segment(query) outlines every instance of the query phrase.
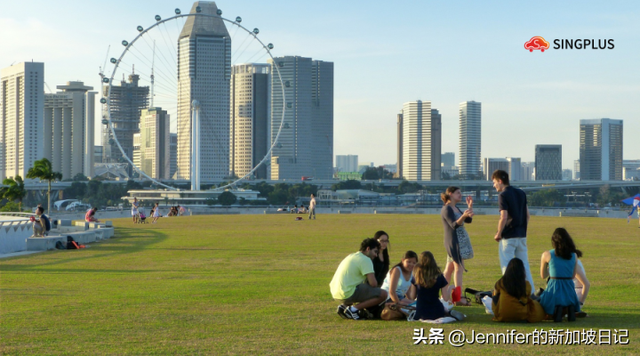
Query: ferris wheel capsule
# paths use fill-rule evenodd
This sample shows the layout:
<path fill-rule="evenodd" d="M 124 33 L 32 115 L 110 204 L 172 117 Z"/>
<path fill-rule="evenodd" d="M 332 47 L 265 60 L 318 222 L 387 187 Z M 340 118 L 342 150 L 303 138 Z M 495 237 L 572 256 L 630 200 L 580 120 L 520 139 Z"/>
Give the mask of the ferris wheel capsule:
<path fill-rule="evenodd" d="M 271 43 L 270 42 L 267 46 L 269 50 L 273 49 L 274 47 L 275 46 Z"/>
<path fill-rule="evenodd" d="M 141 26 L 137 26 L 137 30 L 140 32 L 141 32 L 145 29 Z"/>
<path fill-rule="evenodd" d="M 101 80 L 105 83 L 109 83 L 109 78 L 105 77 Z"/>
<path fill-rule="evenodd" d="M 197 6 L 196 9 L 196 13 L 200 13 L 202 10 L 200 6 Z"/>
<path fill-rule="evenodd" d="M 161 20 L 161 16 L 160 15 L 156 15 L 155 18 L 156 21 L 160 21 Z"/>
<path fill-rule="evenodd" d="M 222 15 L 222 10 L 218 9 L 216 12 L 216 13 L 218 16 Z"/>
<path fill-rule="evenodd" d="M 107 125 L 108 125 L 109 121 L 107 119 L 103 119 L 102 122 L 102 124 Z"/>
<path fill-rule="evenodd" d="M 175 14 L 180 15 L 181 14 L 181 10 L 178 8 L 175 9 Z"/>
<path fill-rule="evenodd" d="M 257 35 L 259 33 L 259 29 L 258 28 L 254 28 L 253 31 L 253 33 Z"/>
<path fill-rule="evenodd" d="M 126 47 L 126 45 L 127 47 L 129 43 L 127 42 L 129 41 L 124 40 L 122 41 L 122 45 Z"/>
<path fill-rule="evenodd" d="M 101 104 L 106 104 L 107 102 L 106 98 L 101 98 L 100 101 Z"/>
<path fill-rule="evenodd" d="M 242 18 L 239 16 L 237 16 L 235 20 L 237 23 L 241 23 L 242 22 Z"/>
<path fill-rule="evenodd" d="M 112 58 L 111 57 L 110 62 L 114 64 L 117 63 L 117 59 L 116 58 Z"/>

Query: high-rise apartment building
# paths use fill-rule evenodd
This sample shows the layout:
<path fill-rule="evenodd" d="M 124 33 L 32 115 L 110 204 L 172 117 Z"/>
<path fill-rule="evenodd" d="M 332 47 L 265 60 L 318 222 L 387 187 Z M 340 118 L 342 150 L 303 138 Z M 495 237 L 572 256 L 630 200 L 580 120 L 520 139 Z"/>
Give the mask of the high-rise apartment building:
<path fill-rule="evenodd" d="M 92 92 L 93 87 L 85 86 L 83 82 L 77 82 L 73 81 L 56 87 L 63 91 L 53 94 L 45 94 L 44 119 L 44 148 L 43 155 L 51 161 L 53 171 L 62 173 L 63 179 L 73 179 L 78 173 L 88 177 L 94 177 L 94 138 L 95 116 L 95 98 L 96 92 Z"/>
<path fill-rule="evenodd" d="M 8 177 L 22 176 L 24 180 L 28 171 L 36 160 L 43 158 L 43 149 L 44 131 L 42 126 L 44 110 L 44 63 L 30 62 L 23 62 L 0 70 L 0 181 Z"/>
<path fill-rule="evenodd" d="M 119 86 L 111 85 L 110 106 L 110 116 L 113 127 L 119 143 L 129 159 L 133 158 L 133 135 L 139 132 L 139 126 L 141 110 L 148 108 L 150 87 L 144 86 L 139 86 L 140 75 L 133 73 L 128 77 L 128 81 L 122 80 Z M 103 129 L 102 146 L 103 144 L 103 162 L 108 163 L 113 163 L 117 162 L 122 163 L 126 162 L 113 137 L 113 133 L 105 126 Z M 105 87 L 104 91 L 106 94 L 107 90 Z"/>
<path fill-rule="evenodd" d="M 460 175 L 466 179 L 474 179 L 482 172 L 480 168 L 481 164 L 481 102 L 468 101 L 460 103 L 459 116 L 459 162 Z"/>
<path fill-rule="evenodd" d="M 532 181 L 535 167 L 535 162 L 521 162 L 521 174 L 520 176 L 522 181 Z"/>
<path fill-rule="evenodd" d="M 606 181 L 623 179 L 623 120 L 602 119 L 588 120 L 580 120 L 580 180 L 601 180 Z"/>
<path fill-rule="evenodd" d="M 283 104 L 285 107 L 283 128 L 276 144 L 272 151 L 271 164 L 271 180 L 291 179 L 298 180 L 305 176 L 310 176 L 322 179 L 330 179 L 333 175 L 333 63 L 296 56 L 285 56 L 269 60 L 270 65 L 278 67 L 284 86 L 286 101 L 283 100 L 281 83 L 274 67 L 272 71 L 271 130 L 271 142 L 274 142 L 283 116 Z"/>
<path fill-rule="evenodd" d="M 166 111 L 157 107 L 153 107 L 148 109 L 142 110 L 140 121 L 140 159 L 140 164 L 138 167 L 149 176 L 154 179 L 170 179 L 170 118 Z"/>
<path fill-rule="evenodd" d="M 455 153 L 453 152 L 446 152 L 441 155 L 441 165 L 443 168 L 447 168 L 454 167 L 455 165 Z"/>
<path fill-rule="evenodd" d="M 525 179 L 522 179 L 522 175 L 521 158 L 509 157 L 505 158 L 509 162 L 509 166 L 507 171 L 509 175 L 509 180 L 512 181 L 520 181 Z"/>
<path fill-rule="evenodd" d="M 437 110 L 431 108 L 431 102 L 416 100 L 418 101 L 408 102 L 403 105 L 402 115 L 403 117 L 403 165 L 402 170 L 404 178 L 414 181 L 431 180 L 441 180 L 441 116 Z"/>
<path fill-rule="evenodd" d="M 339 172 L 357 172 L 358 168 L 358 155 L 336 155 L 336 167 Z"/>
<path fill-rule="evenodd" d="M 580 180 L 580 160 L 574 160 L 574 179 L 576 180 Z"/>
<path fill-rule="evenodd" d="M 484 162 L 483 166 L 484 172 L 483 172 L 486 180 L 491 181 L 493 172 L 497 170 L 502 170 L 509 173 L 509 161 L 504 158 L 484 158 Z M 511 175 L 510 178 L 511 181 Z"/>
<path fill-rule="evenodd" d="M 265 156 L 269 147 L 269 126 L 270 102 L 269 98 L 270 90 L 270 64 L 241 64 L 232 66 L 230 89 L 231 110 L 230 135 L 230 172 L 237 177 L 242 177 L 249 173 Z M 254 171 L 255 178 L 267 179 L 267 164 L 263 164 Z"/>
<path fill-rule="evenodd" d="M 177 170 L 177 133 L 170 133 L 170 179 L 175 179 L 175 175 Z"/>
<path fill-rule="evenodd" d="M 178 152 L 177 174 L 179 179 L 191 179 L 192 139 L 191 108 L 193 100 L 198 100 L 200 104 L 200 143 L 196 148 L 200 153 L 200 180 L 224 179 L 229 173 L 230 82 L 231 72 L 231 40 L 223 19 L 215 17 L 217 8 L 215 2 L 198 1 L 193 4 L 190 13 L 196 13 L 196 8 L 200 7 L 201 13 L 214 16 L 214 17 L 194 16 L 187 19 L 178 40 L 178 76 L 177 80 L 178 94 L 177 114 Z"/>
<path fill-rule="evenodd" d="M 535 181 L 544 180 L 562 180 L 562 145 L 535 145 Z"/>

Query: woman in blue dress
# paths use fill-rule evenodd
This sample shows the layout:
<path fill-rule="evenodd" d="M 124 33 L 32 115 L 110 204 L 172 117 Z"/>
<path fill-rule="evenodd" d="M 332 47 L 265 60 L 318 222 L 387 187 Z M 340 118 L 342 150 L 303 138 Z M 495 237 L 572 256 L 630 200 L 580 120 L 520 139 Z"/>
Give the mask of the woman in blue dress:
<path fill-rule="evenodd" d="M 576 294 L 573 279 L 576 274 L 577 257 L 582 256 L 582 252 L 576 249 L 574 242 L 568 232 L 563 228 L 557 228 L 552 235 L 552 246 L 555 248 L 542 254 L 541 261 L 540 274 L 543 279 L 549 277 L 547 288 L 540 296 L 540 303 L 544 309 L 546 314 L 553 315 L 556 319 L 561 318 L 564 312 L 560 311 L 556 312 L 556 306 L 569 307 L 576 312 L 580 312 L 580 303 Z M 573 315 L 569 315 L 569 320 L 573 320 Z"/>

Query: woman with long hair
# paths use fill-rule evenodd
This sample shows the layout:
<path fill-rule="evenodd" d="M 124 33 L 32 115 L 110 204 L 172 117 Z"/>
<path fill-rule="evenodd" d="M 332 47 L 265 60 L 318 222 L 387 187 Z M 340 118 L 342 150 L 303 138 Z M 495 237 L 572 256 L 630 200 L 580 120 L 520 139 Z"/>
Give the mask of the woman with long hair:
<path fill-rule="evenodd" d="M 392 268 L 387 275 L 383 283 L 381 288 L 389 293 L 389 297 L 394 303 L 409 304 L 413 301 L 406 297 L 406 294 L 411 285 L 411 279 L 413 270 L 417 262 L 418 258 L 417 254 L 413 251 L 407 251 L 404 255 L 401 261 Z"/>
<path fill-rule="evenodd" d="M 416 300 L 416 312 L 414 316 L 414 320 L 435 320 L 449 315 L 461 321 L 465 317 L 460 313 L 453 310 L 449 314 L 439 299 L 440 292 L 444 301 L 450 301 L 450 290 L 449 285 L 437 264 L 433 254 L 429 251 L 423 251 L 419 257 L 418 262 L 414 268 L 412 282 L 412 286 L 408 292 L 406 297 Z"/>
<path fill-rule="evenodd" d="M 542 307 L 538 302 L 531 299 L 531 286 L 526 279 L 526 273 L 524 263 L 519 258 L 513 258 L 509 263 L 502 278 L 496 282 L 493 293 L 492 309 L 494 314 L 493 321 L 509 322 L 525 320 L 529 322 L 539 322 L 545 318 L 545 313 Z"/>
<path fill-rule="evenodd" d="M 582 256 L 582 252 L 577 249 L 569 233 L 563 228 L 557 228 L 551 237 L 553 249 L 543 253 L 541 259 L 540 274 L 543 279 L 549 277 L 547 288 L 540 296 L 540 303 L 547 314 L 554 316 L 554 321 L 561 321 L 564 314 L 568 314 L 570 320 L 574 320 L 576 312 L 580 312 L 580 302 L 574 288 L 575 288 L 573 280 L 576 276 L 577 259 Z M 567 312 L 563 312 L 563 307 L 567 307 Z"/>
<path fill-rule="evenodd" d="M 381 286 L 389 270 L 390 263 L 389 258 L 389 235 L 384 231 L 380 230 L 375 233 L 374 237 L 380 244 L 380 250 L 377 257 L 373 258 L 374 272 L 378 286 Z"/>
<path fill-rule="evenodd" d="M 462 289 L 463 277 L 463 271 L 466 271 L 463 260 L 474 257 L 469 237 L 463 224 L 472 222 L 473 212 L 473 201 L 471 197 L 466 198 L 468 209 L 463 212 L 455 205 L 462 200 L 462 195 L 459 188 L 451 186 L 445 192 L 440 195 L 444 205 L 441 210 L 441 215 L 444 228 L 444 245 L 448 255 L 447 262 L 444 272 L 444 276 L 449 283 L 453 274 L 454 287 Z M 470 306 L 470 302 L 464 297 L 456 305 Z"/>

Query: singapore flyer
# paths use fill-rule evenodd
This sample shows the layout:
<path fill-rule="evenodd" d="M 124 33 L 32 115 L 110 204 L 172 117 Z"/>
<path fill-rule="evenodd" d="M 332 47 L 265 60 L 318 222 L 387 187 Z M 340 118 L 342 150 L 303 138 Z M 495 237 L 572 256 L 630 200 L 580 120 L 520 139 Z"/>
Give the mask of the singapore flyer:
<path fill-rule="evenodd" d="M 102 122 L 106 156 L 113 162 L 128 163 L 135 174 L 167 189 L 177 189 L 161 181 L 173 179 L 191 181 L 192 190 L 199 190 L 202 182 L 231 182 L 217 188 L 233 187 L 240 181 L 258 176 L 264 179 L 272 148 L 277 146 L 280 133 L 289 126 L 285 121 L 285 86 L 271 51 L 275 46 L 271 43 L 264 43 L 259 37 L 259 28 L 246 28 L 240 15 L 230 20 L 224 17 L 214 2 L 196 2 L 187 14 L 176 8 L 170 17 L 154 16 L 155 22 L 148 26 L 131 26 L 138 32 L 134 38 L 120 43 L 124 49 L 120 55 L 109 60 L 113 67 L 110 75 L 101 75 L 104 89 Z M 273 93 L 271 102 L 254 104 L 256 93 L 242 88 L 254 81 Z M 248 144 L 255 141 L 253 131 L 257 124 L 268 130 L 271 141 L 260 146 Z M 171 173 L 169 166 L 169 139 L 172 135 L 171 142 L 177 146 L 177 164 Z"/>

